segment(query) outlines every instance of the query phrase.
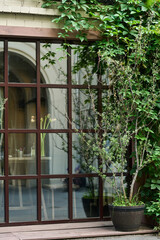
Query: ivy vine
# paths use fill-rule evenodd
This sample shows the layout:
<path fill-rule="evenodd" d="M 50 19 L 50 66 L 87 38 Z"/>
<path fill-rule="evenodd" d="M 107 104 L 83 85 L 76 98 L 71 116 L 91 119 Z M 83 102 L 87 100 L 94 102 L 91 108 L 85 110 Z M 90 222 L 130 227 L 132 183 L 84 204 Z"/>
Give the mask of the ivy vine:
<path fill-rule="evenodd" d="M 86 66 L 92 66 L 92 72 L 102 76 L 110 66 L 110 74 L 115 78 L 122 79 L 126 82 L 132 85 L 131 92 L 126 94 L 135 94 L 136 98 L 132 100 L 131 106 L 135 105 L 135 112 L 130 118 L 136 119 L 138 114 L 138 121 L 143 129 L 135 138 L 140 144 L 144 143 L 147 136 L 150 134 L 148 153 L 154 144 L 159 145 L 159 137 L 155 137 L 155 132 L 158 132 L 160 111 L 160 48 L 160 5 L 159 0 L 150 0 L 146 1 L 140 0 L 115 0 L 107 4 L 101 3 L 96 0 L 63 0 L 59 2 L 52 0 L 44 0 L 42 7 L 49 8 L 57 8 L 60 14 L 51 21 L 55 23 L 61 23 L 62 27 L 59 33 L 59 37 L 65 40 L 64 48 L 70 46 L 67 39 L 73 31 L 77 39 L 82 43 L 80 48 L 75 51 L 79 51 L 79 59 L 74 70 L 76 71 Z M 86 33 L 91 30 L 99 32 L 100 39 L 93 42 L 88 41 Z M 129 95 L 125 95 L 126 98 L 131 99 Z M 154 155 L 156 163 L 157 163 L 157 156 Z M 150 122 L 154 123 L 152 128 Z M 157 123 L 155 128 L 154 121 Z M 129 124 L 131 129 L 133 125 Z M 148 112 L 144 112 L 146 108 Z M 120 72 L 118 67 L 121 68 Z"/>

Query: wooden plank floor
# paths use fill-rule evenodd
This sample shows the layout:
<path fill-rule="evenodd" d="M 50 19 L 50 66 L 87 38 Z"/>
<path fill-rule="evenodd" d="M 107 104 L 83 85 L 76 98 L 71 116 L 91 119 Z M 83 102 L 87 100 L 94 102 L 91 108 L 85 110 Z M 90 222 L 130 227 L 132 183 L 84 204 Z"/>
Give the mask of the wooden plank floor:
<path fill-rule="evenodd" d="M 103 221 L 105 222 L 94 222 L 76 223 L 54 224 L 35 225 L 21 226 L 4 227 L 0 227 L 0 240 L 42 240 L 67 239 L 86 238 L 90 237 L 92 238 L 99 237 L 116 236 L 120 236 L 133 234 L 133 232 L 121 232 L 115 231 L 114 227 L 113 227 L 111 222 L 107 222 Z M 151 229 L 146 227 L 142 227 L 139 231 L 134 232 L 134 236 L 136 234 L 150 234 L 155 232 L 155 231 Z"/>

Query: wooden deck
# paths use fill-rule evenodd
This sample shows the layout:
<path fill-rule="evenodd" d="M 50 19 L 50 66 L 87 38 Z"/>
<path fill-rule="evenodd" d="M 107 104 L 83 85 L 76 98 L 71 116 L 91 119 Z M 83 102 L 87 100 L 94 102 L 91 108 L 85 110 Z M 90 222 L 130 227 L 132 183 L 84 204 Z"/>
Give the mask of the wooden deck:
<path fill-rule="evenodd" d="M 103 221 L 105 222 L 91 222 L 75 223 L 55 224 L 33 225 L 23 226 L 1 227 L 0 228 L 0 240 L 37 240 L 70 239 L 86 238 L 90 237 L 92 239 L 98 237 L 117 236 L 128 235 L 133 234 L 133 232 L 121 232 L 115 231 L 113 226 L 111 222 L 107 222 Z M 146 227 L 142 227 L 139 231 L 134 232 L 134 235 L 137 234 L 151 234 L 155 232 L 155 231 L 151 229 Z"/>

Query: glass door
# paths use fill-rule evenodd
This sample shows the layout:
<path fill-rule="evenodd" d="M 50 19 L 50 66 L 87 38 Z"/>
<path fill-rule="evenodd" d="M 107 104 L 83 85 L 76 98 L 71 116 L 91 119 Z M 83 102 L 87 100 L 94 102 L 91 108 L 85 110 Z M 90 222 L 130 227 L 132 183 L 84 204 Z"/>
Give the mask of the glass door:
<path fill-rule="evenodd" d="M 108 208 L 103 207 L 112 201 L 113 189 L 101 180 L 97 173 L 93 172 L 87 165 L 91 164 L 98 167 L 99 159 L 92 154 L 86 147 L 85 142 L 81 141 L 77 132 L 84 132 L 87 139 L 93 139 L 94 133 L 95 116 L 90 103 L 88 93 L 88 87 L 85 80 L 87 72 L 83 69 L 75 74 L 72 71 L 74 65 L 78 60 L 78 56 L 69 46 L 67 54 L 59 50 L 61 43 L 46 43 L 38 41 L 21 41 L 1 40 L 0 45 L 0 147 L 0 225 L 32 223 L 65 222 L 70 221 L 95 220 L 102 219 L 109 216 Z M 98 107 L 100 110 L 102 93 L 108 91 L 108 85 L 98 81 L 97 75 L 92 76 L 91 90 Z M 89 200 L 89 196 L 94 192 L 97 198 Z M 106 199 L 102 198 L 104 190 L 108 194 Z M 111 177 L 110 173 L 106 173 L 107 177 Z"/>

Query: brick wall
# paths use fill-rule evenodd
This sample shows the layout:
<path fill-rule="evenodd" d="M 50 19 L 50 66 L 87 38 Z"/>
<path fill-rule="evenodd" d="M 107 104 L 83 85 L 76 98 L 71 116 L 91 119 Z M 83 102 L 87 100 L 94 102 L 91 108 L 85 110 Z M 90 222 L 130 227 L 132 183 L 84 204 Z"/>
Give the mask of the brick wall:
<path fill-rule="evenodd" d="M 58 16 L 58 11 L 55 9 L 45 9 L 41 8 L 41 6 L 43 2 L 42 0 L 0 0 L 0 25 L 3 26 L 9 26 L 32 27 L 53 28 L 60 27 L 50 21 L 54 18 L 54 16 Z"/>
<path fill-rule="evenodd" d="M 2 4 L 6 6 L 14 6 L 29 7 L 40 7 L 43 1 L 41 0 L 1 0 Z"/>

